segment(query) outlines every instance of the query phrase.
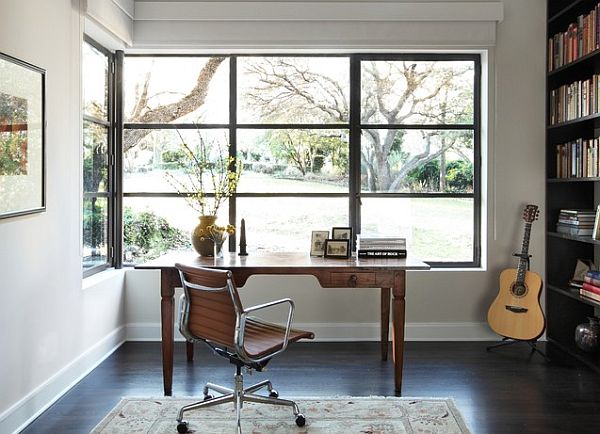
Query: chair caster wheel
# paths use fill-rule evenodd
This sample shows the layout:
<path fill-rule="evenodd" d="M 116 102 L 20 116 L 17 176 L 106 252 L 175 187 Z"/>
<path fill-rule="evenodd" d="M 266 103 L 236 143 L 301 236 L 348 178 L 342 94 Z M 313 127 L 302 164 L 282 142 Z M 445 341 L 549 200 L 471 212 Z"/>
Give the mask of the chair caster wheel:
<path fill-rule="evenodd" d="M 269 396 L 271 398 L 278 398 L 279 396 L 279 394 L 277 390 L 274 389 L 270 391 Z"/>
<path fill-rule="evenodd" d="M 203 400 L 206 401 L 212 399 L 213 399 L 213 395 L 209 394 L 205 394 Z"/>
<path fill-rule="evenodd" d="M 188 422 L 184 421 L 181 421 L 183 422 L 178 423 L 177 428 L 178 433 L 184 434 L 189 432 L 189 427 Z"/>
<path fill-rule="evenodd" d="M 298 427 L 302 427 L 305 425 L 306 421 L 305 417 L 301 414 L 298 414 L 296 417 L 295 422 Z"/>

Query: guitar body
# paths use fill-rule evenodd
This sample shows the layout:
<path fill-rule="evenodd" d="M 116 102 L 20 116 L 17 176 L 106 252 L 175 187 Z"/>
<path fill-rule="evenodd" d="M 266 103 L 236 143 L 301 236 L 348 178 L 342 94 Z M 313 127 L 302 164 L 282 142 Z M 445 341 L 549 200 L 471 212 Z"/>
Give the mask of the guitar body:
<path fill-rule="evenodd" d="M 524 274 L 523 287 L 517 283 L 518 269 L 511 268 L 503 270 L 499 279 L 500 290 L 495 300 L 490 307 L 488 313 L 488 322 L 491 328 L 499 335 L 518 340 L 534 340 L 540 337 L 545 327 L 545 319 L 540 304 L 540 298 L 543 284 L 540 274 L 526 270 Z"/>

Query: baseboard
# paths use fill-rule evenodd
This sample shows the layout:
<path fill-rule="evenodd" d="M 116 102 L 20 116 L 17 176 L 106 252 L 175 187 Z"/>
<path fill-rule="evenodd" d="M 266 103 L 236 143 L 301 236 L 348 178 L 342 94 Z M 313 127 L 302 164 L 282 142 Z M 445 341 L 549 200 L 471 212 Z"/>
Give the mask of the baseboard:
<path fill-rule="evenodd" d="M 449 323 L 407 323 L 405 329 L 405 340 L 410 341 L 493 341 L 498 339 L 497 335 L 491 331 L 486 322 L 453 322 Z M 295 323 L 293 327 L 313 331 L 316 337 L 315 341 L 327 342 L 332 341 L 378 341 L 380 337 L 380 323 Z M 126 341 L 160 341 L 161 337 L 160 323 L 129 323 L 126 327 Z M 175 327 L 175 340 L 180 342 L 184 340 Z"/>
<path fill-rule="evenodd" d="M 55 374 L 1 414 L 0 415 L 0 433 L 16 433 L 23 429 L 102 362 L 120 346 L 125 342 L 126 330 L 122 325 L 109 334 Z"/>

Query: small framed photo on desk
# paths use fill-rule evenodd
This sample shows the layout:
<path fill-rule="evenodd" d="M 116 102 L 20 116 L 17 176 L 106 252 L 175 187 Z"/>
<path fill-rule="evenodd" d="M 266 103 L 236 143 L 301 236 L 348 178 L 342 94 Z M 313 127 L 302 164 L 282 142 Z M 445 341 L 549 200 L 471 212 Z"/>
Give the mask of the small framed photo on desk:
<path fill-rule="evenodd" d="M 324 256 L 327 258 L 349 258 L 350 254 L 350 240 L 346 239 L 327 239 L 325 242 L 325 251 Z"/>
<path fill-rule="evenodd" d="M 312 231 L 311 241 L 310 256 L 323 256 L 324 254 L 325 243 L 329 236 L 329 231 Z"/>
<path fill-rule="evenodd" d="M 352 238 L 352 228 L 350 227 L 333 227 L 332 230 L 332 234 L 331 238 L 337 240 L 339 239 L 344 240 L 351 240 Z"/>

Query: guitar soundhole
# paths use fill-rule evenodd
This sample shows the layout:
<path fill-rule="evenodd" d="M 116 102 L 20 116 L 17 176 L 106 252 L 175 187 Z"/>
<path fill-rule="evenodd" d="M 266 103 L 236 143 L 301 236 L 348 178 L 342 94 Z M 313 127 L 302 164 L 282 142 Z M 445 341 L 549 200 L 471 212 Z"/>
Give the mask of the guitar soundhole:
<path fill-rule="evenodd" d="M 522 297 L 526 294 L 527 290 L 526 286 L 524 285 L 514 284 L 512 289 L 512 293 L 516 296 L 518 297 Z"/>

